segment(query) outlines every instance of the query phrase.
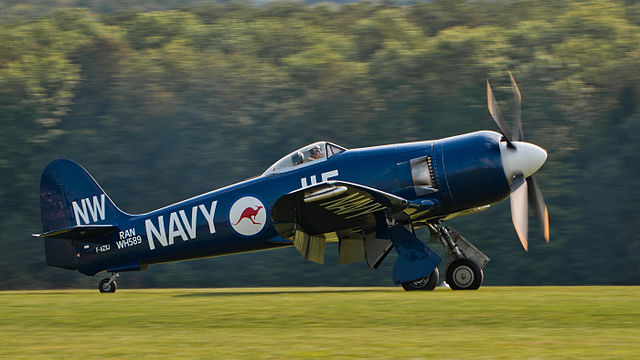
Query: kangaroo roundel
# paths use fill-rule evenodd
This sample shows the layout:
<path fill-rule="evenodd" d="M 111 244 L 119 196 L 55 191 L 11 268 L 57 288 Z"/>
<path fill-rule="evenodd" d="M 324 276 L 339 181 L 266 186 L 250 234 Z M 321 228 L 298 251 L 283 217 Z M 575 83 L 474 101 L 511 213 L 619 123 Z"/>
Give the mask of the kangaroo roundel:
<path fill-rule="evenodd" d="M 229 221 L 233 229 L 239 234 L 245 236 L 251 236 L 260 232 L 264 227 L 267 220 L 266 211 L 263 203 L 255 197 L 251 196 L 246 196 L 237 200 L 232 206 L 229 212 Z"/>

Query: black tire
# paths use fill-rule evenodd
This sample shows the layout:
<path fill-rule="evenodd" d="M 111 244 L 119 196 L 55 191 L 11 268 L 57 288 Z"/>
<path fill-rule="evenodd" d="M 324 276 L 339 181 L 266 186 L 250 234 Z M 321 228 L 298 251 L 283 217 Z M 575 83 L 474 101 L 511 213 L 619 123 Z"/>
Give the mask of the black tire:
<path fill-rule="evenodd" d="M 408 282 L 401 284 L 405 291 L 424 290 L 434 290 L 437 285 L 439 281 L 439 272 L 437 266 L 432 273 L 427 277 Z"/>
<path fill-rule="evenodd" d="M 468 259 L 458 259 L 451 263 L 446 270 L 446 282 L 452 290 L 477 290 L 483 282 L 483 271 L 476 263 Z"/>
<path fill-rule="evenodd" d="M 105 278 L 100 281 L 99 286 L 99 291 L 102 293 L 113 293 L 117 290 L 117 285 L 115 281 L 112 281 L 109 285 L 110 278 Z"/>

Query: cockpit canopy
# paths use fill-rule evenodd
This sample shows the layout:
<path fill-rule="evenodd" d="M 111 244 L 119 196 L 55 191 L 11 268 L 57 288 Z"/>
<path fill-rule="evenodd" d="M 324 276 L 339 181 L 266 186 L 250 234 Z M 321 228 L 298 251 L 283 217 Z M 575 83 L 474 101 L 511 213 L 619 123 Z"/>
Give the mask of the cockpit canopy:
<path fill-rule="evenodd" d="M 332 143 L 324 141 L 319 141 L 301 148 L 283 157 L 267 169 L 262 175 L 271 175 L 288 171 L 304 166 L 306 166 L 316 161 L 324 161 L 336 154 L 346 151 L 347 149 Z"/>

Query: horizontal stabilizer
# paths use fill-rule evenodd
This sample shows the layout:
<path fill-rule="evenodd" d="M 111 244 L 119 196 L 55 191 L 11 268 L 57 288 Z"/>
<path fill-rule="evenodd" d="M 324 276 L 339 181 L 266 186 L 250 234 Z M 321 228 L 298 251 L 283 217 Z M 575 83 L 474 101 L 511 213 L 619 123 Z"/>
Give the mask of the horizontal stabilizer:
<path fill-rule="evenodd" d="M 108 243 L 110 239 L 105 239 L 104 236 L 119 229 L 116 225 L 81 225 L 79 226 L 74 226 L 60 229 L 41 234 L 34 234 L 35 237 L 46 238 L 50 238 L 72 240 L 84 240 L 90 242 L 101 244 L 102 243 Z"/>

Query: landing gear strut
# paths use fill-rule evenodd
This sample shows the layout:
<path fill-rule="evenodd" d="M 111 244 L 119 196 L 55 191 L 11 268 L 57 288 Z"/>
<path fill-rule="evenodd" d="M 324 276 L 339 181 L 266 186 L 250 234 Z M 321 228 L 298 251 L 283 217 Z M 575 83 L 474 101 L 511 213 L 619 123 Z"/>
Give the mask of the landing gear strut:
<path fill-rule="evenodd" d="M 449 262 L 445 274 L 446 282 L 452 290 L 476 290 L 481 286 L 483 279 L 483 269 L 490 260 L 489 258 L 470 243 L 456 231 L 450 227 L 445 227 L 438 223 L 427 223 L 431 233 L 431 241 L 442 243 L 446 254 L 449 255 Z"/>
<path fill-rule="evenodd" d="M 98 287 L 100 292 L 103 293 L 113 293 L 117 290 L 117 285 L 115 280 L 119 275 L 118 273 L 114 272 L 112 272 L 112 274 L 110 278 L 105 278 L 101 280 Z"/>

